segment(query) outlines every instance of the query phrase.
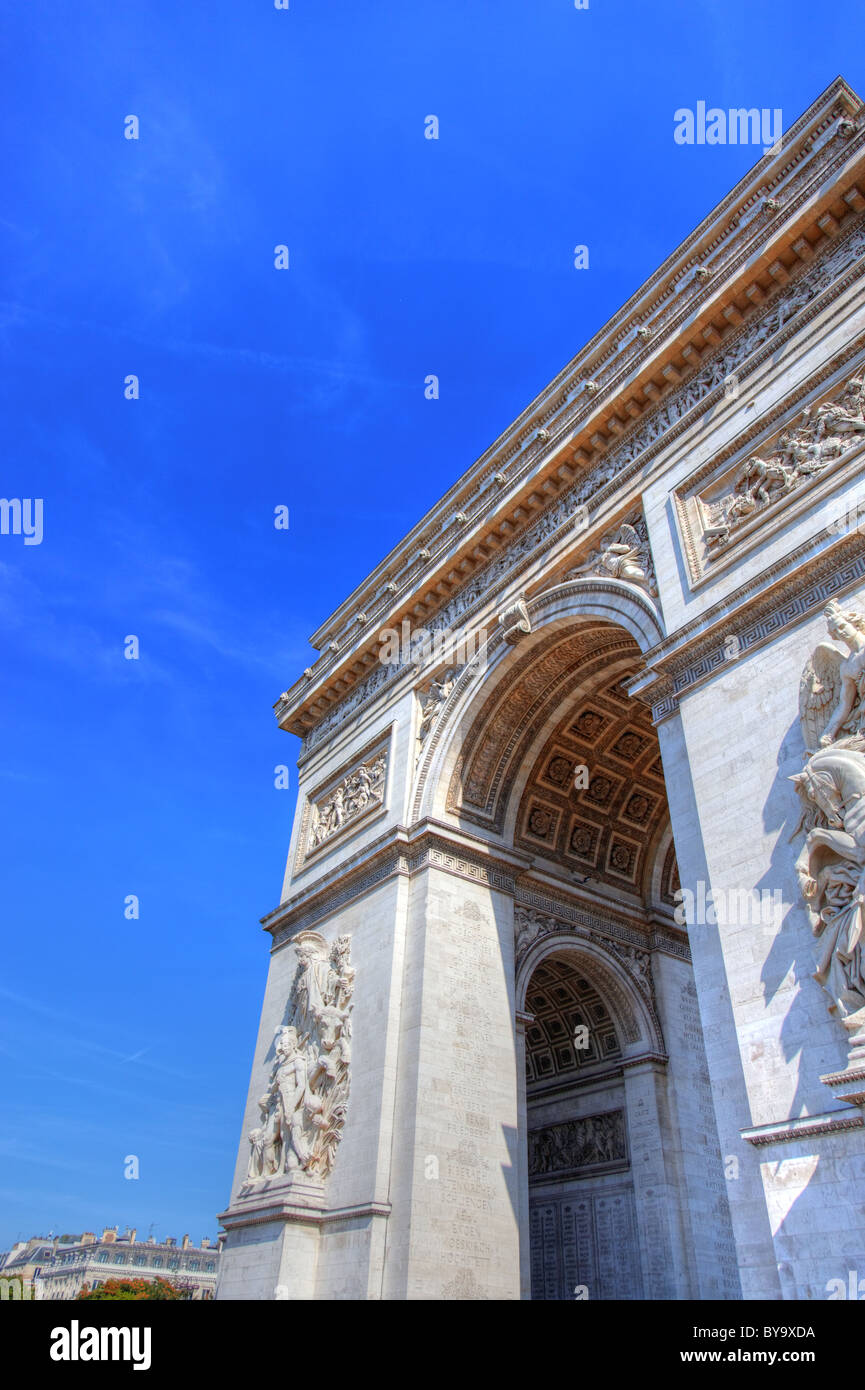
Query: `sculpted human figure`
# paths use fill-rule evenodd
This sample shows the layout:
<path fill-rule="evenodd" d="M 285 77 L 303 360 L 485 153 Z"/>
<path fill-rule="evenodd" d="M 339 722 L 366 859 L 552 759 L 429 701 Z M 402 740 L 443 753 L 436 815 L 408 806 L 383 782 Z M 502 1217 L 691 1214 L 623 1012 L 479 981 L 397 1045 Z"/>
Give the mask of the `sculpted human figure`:
<path fill-rule="evenodd" d="M 275 1174 L 279 1170 L 280 1122 L 278 1107 L 274 1097 L 267 1093 L 259 1098 L 258 1104 L 262 1120 L 261 1125 L 250 1131 L 248 1136 L 251 1146 L 248 1177 L 254 1179 Z"/>
<path fill-rule="evenodd" d="M 839 672 L 841 688 L 837 703 L 820 739 L 820 745 L 824 747 L 832 743 L 842 732 L 857 733 L 861 732 L 862 704 L 865 699 L 865 619 L 855 612 L 843 612 L 834 600 L 824 610 L 830 637 L 844 643 L 848 649 L 848 656 L 841 661 Z"/>
<path fill-rule="evenodd" d="M 283 1145 L 282 1162 L 283 1170 L 305 1168 L 311 1155 L 310 1145 L 304 1132 L 307 1096 L 307 1066 L 306 1057 L 299 1047 L 297 1031 L 292 1025 L 281 1028 L 276 1046 L 277 1060 L 273 1084 L 281 1108 L 283 1120 Z"/>
<path fill-rule="evenodd" d="M 276 1032 L 275 1054 L 267 1093 L 258 1101 L 263 1123 L 249 1132 L 250 1154 L 247 1174 L 250 1181 L 303 1170 L 310 1178 L 325 1178 L 331 1169 L 345 1122 L 350 1079 L 351 1001 L 356 973 L 350 962 L 350 936 L 341 935 L 331 947 L 318 932 L 304 931 L 293 940 L 298 962 L 285 1023 Z"/>
<path fill-rule="evenodd" d="M 629 523 L 623 523 L 616 532 L 604 537 L 598 550 L 589 555 L 586 561 L 570 572 L 574 576 L 587 573 L 608 574 L 613 578 L 636 584 L 654 594 L 655 588 L 652 576 L 648 547 L 642 540 L 637 530 Z"/>
<path fill-rule="evenodd" d="M 823 948 L 815 977 L 832 999 L 830 1009 L 852 1035 L 865 1027 L 865 975 L 862 956 L 863 906 L 865 899 L 865 755 L 846 740 L 810 755 L 803 771 L 792 778 L 806 807 L 805 823 L 811 825 L 795 867 L 815 935 L 823 937 Z"/>
<path fill-rule="evenodd" d="M 814 977 L 834 1000 L 834 1010 L 848 1030 L 857 1027 L 865 1018 L 865 975 L 862 952 L 863 922 L 863 888 L 865 884 L 865 873 L 851 861 L 834 859 L 817 870 L 809 903 L 814 934 L 822 939 L 823 948 Z"/>
<path fill-rule="evenodd" d="M 760 505 L 767 505 L 790 487 L 792 479 L 791 473 L 779 458 L 774 456 L 767 459 L 752 455 L 741 466 L 734 482 L 734 491 L 748 496 Z"/>
<path fill-rule="evenodd" d="M 434 724 L 445 703 L 452 691 L 456 681 L 456 674 L 452 669 L 443 674 L 441 681 L 437 678 L 433 680 L 423 701 L 422 713 L 418 731 L 418 740 L 423 743 Z"/>
<path fill-rule="evenodd" d="M 299 969 L 295 985 L 296 1012 L 295 1021 L 298 1028 L 307 1035 L 313 1032 L 318 1014 L 325 1004 L 330 966 L 319 939 L 299 936 L 294 945 L 299 958 Z"/>

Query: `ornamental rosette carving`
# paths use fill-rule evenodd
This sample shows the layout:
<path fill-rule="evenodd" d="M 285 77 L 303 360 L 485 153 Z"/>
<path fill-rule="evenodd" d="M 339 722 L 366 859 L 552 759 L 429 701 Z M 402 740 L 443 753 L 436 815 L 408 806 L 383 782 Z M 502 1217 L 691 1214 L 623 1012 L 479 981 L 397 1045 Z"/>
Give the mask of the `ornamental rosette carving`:
<path fill-rule="evenodd" d="M 249 1132 L 250 1153 L 247 1176 L 247 1191 L 264 1181 L 302 1172 L 321 1180 L 330 1174 L 345 1123 L 350 1080 L 352 999 L 356 969 L 350 964 L 350 937 L 341 935 L 331 948 L 320 934 L 307 930 L 293 940 L 299 961 L 292 987 L 285 1023 L 277 1029 L 274 1058 L 267 1087 L 258 1103 L 262 1121 Z"/>

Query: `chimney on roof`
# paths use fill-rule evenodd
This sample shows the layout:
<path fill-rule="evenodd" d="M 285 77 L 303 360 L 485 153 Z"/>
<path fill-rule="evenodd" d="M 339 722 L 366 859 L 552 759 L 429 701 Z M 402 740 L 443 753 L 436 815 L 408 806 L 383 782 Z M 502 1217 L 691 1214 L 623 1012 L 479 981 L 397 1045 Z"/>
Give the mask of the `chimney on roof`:
<path fill-rule="evenodd" d="M 209 1249 L 211 1244 L 210 1237 L 201 1237 L 200 1248 L 203 1249 Z"/>
<path fill-rule="evenodd" d="M 104 1228 L 102 1236 L 102 1241 L 106 1243 L 112 1243 L 117 1241 L 117 1232 L 118 1228 L 116 1226 L 112 1228 Z"/>
<path fill-rule="evenodd" d="M 86 1245 L 91 1245 L 96 1243 L 96 1234 L 91 1232 L 87 1231 L 82 1233 L 81 1238 L 81 1244 Z"/>
<path fill-rule="evenodd" d="M 130 1243 L 133 1244 L 136 1242 L 137 1228 L 131 1228 L 128 1232 L 128 1238 Z"/>
<path fill-rule="evenodd" d="M 181 1246 L 182 1250 L 187 1250 L 189 1243 L 189 1237 L 188 1233 L 182 1236 Z"/>
<path fill-rule="evenodd" d="M 166 1237 L 164 1242 L 166 1246 L 172 1247 L 176 1245 L 176 1239 L 172 1236 Z"/>

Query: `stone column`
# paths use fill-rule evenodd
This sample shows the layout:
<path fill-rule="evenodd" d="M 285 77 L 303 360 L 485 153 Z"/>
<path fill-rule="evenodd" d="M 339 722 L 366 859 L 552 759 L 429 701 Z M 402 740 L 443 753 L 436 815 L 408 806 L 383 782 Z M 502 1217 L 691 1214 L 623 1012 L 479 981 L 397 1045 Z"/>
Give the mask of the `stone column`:
<path fill-rule="evenodd" d="M 650 1300 L 683 1298 L 690 1294 L 678 1209 L 679 1196 L 671 1183 L 666 1150 L 670 1137 L 663 1099 L 666 1077 L 662 1066 L 649 1059 L 626 1066 L 625 1083 L 631 1162 L 645 1295 Z"/>
<path fill-rule="evenodd" d="M 519 1197 L 520 1266 L 520 1298 L 526 1300 L 531 1300 L 531 1255 L 528 1168 L 528 1127 L 526 1073 L 526 1027 L 532 1016 L 518 1011 L 516 1015 L 516 1026 L 518 1111 L 519 1121 L 517 1150 Z"/>
<path fill-rule="evenodd" d="M 393 1157 L 392 1205 L 384 1297 L 396 1299 L 519 1299 L 520 1289 L 517 1047 L 514 1032 L 513 906 L 509 896 L 461 876 L 457 856 L 450 871 L 428 865 L 413 878 L 408 917 Z"/>

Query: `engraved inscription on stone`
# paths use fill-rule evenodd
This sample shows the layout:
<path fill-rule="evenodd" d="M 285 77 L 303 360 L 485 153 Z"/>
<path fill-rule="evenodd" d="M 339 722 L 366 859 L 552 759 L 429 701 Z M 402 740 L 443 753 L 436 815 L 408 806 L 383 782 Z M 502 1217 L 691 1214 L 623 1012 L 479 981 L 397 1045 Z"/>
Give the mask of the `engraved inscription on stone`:
<path fill-rule="evenodd" d="M 591 1300 L 633 1300 L 645 1297 L 639 1255 L 633 1190 L 625 1189 L 578 1198 L 548 1199 L 531 1203 L 530 1224 L 532 1300 L 573 1300 L 577 1286 L 584 1285 Z"/>

